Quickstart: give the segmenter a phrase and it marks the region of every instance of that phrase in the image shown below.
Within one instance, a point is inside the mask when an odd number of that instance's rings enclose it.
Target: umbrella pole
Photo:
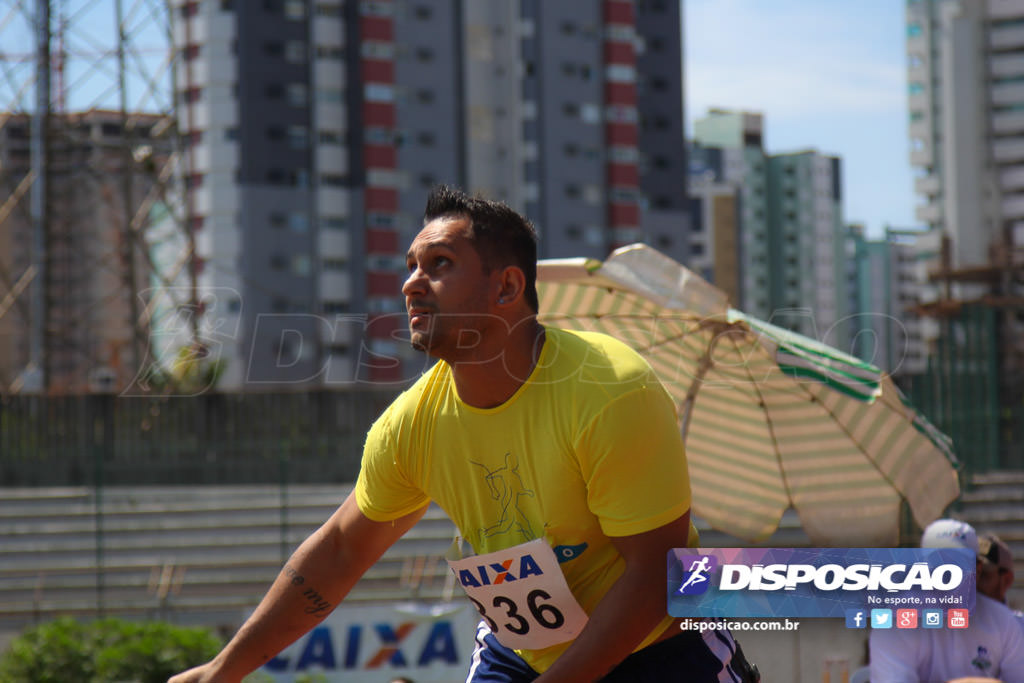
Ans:
[[[695,399],[707,373],[713,365],[711,357],[715,343],[717,342],[717,336],[699,362],[696,374],[688,390],[684,400],[681,418],[681,435],[685,444],[687,436],[692,414]]]

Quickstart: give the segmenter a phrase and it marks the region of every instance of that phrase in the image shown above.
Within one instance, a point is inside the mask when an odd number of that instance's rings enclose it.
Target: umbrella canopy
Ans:
[[[883,547],[899,542],[901,501],[905,501],[921,528],[939,516],[960,493],[955,459],[949,440],[906,403],[895,384],[879,368],[806,337],[777,327],[728,307],[727,295],[681,265],[643,244],[620,248],[605,262],[580,258],[539,262],[540,322],[557,327],[605,332],[626,342],[645,356],[677,403],[689,461],[694,513],[719,530],[748,540],[762,540],[773,534],[786,508],[794,507],[809,538],[817,545]]]

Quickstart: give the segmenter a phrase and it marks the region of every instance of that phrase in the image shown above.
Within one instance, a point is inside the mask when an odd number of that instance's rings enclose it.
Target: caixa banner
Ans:
[[[975,600],[976,560],[973,552],[960,548],[909,548],[887,549],[849,548],[675,548],[668,553],[667,595],[669,614],[679,617],[844,617],[847,609],[902,608],[952,608],[973,609]]]
[[[283,683],[305,680],[381,683],[402,676],[424,683],[464,680],[469,667],[479,615],[469,602],[460,601],[452,603],[395,605],[341,606],[322,623],[261,668],[253,680]]]

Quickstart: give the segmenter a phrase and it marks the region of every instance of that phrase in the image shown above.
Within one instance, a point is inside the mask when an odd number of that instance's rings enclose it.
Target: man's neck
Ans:
[[[525,384],[538,362],[546,337],[545,329],[533,318],[530,324],[518,324],[504,341],[504,345],[484,361],[449,362],[459,398],[465,403],[476,408],[492,408],[500,405],[512,397],[521,386]]]

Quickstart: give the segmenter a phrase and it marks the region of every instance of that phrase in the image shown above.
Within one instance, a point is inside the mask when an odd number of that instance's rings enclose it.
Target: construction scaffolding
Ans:
[[[162,0],[0,0],[0,196],[5,197],[0,205],[0,393],[75,393],[146,388],[156,363],[152,332],[161,315],[194,320],[199,307],[195,292],[194,225],[183,200],[190,156],[177,122],[174,82],[179,58],[172,46],[173,14]],[[197,323],[183,326],[194,338],[181,343],[197,348]]]
[[[1012,246],[1009,239],[990,248],[989,264],[957,268],[952,265],[950,239],[944,236],[938,266],[929,273],[929,280],[940,288],[937,300],[920,304],[913,312],[938,322],[938,335],[932,344],[927,371],[922,375],[902,378],[912,402],[953,439],[956,450],[971,474],[1001,469],[1024,469],[1024,294],[1024,249]]]

